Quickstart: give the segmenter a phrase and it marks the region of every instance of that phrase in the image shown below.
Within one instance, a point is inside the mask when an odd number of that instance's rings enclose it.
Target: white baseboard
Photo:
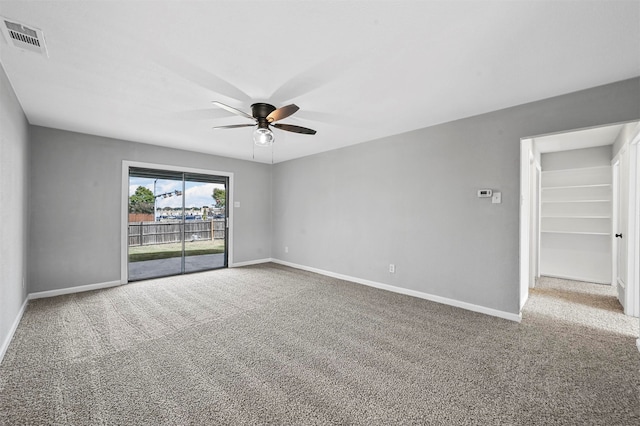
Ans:
[[[263,258],[265,259],[250,260],[252,261],[237,262],[230,265],[230,267],[240,267],[253,265],[257,264],[268,263],[273,261],[273,259],[269,258]]]
[[[510,321],[521,322],[522,318],[522,314],[515,314],[494,309],[452,299],[408,289],[345,275],[293,263],[277,259],[271,259],[272,262],[295,268],[304,270],[339,279],[369,286],[397,293],[411,296],[476,312],[505,319]]]
[[[108,288],[118,286],[122,284],[120,280],[115,281],[85,285],[60,289],[46,291],[31,293],[27,296],[29,300],[51,297],[82,292],[95,290]]]
[[[15,318],[9,331],[0,348],[0,365],[4,357],[9,346],[11,342],[15,332],[22,318],[29,300],[30,299],[26,298],[25,299],[18,313]]]
[[[540,275],[552,278],[564,279],[568,280],[585,282],[590,283],[603,284],[608,285],[612,285],[611,281],[605,280],[595,280],[589,277],[574,276],[562,275],[558,275],[543,273]]]

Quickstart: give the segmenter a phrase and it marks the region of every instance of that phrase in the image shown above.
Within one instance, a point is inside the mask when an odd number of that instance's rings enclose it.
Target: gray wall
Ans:
[[[2,219],[0,223],[0,359],[12,326],[26,297],[26,290],[23,286],[23,279],[26,279],[26,255],[28,170],[27,166],[29,147],[28,123],[4,70],[0,64],[0,197],[2,208]]]
[[[234,173],[234,199],[241,202],[241,207],[234,210],[234,263],[271,257],[271,165],[250,162],[59,130],[33,126],[31,130],[32,155],[29,168],[31,172],[29,236],[29,292],[37,292],[120,280],[121,210],[122,160],[139,161]]]
[[[596,147],[572,150],[541,154],[541,170],[546,171],[603,166],[611,166],[612,150],[613,145]]]
[[[629,80],[448,123],[275,165],[273,172],[273,257],[297,264],[458,300],[510,313],[519,313],[519,160],[520,138],[630,120],[640,118],[640,79]],[[491,188],[502,193],[502,204],[491,204],[490,200],[475,197],[478,188]],[[391,275],[387,269],[390,263],[396,264],[397,272]]]

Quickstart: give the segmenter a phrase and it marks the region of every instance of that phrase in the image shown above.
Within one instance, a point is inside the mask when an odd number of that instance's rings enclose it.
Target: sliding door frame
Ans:
[[[227,201],[228,205],[226,210],[227,220],[227,267],[233,266],[233,209],[228,207],[233,206],[234,182],[233,173],[229,172],[201,169],[179,166],[135,161],[123,160],[122,165],[121,209],[121,273],[120,284],[124,284],[128,283],[128,220],[129,194],[129,176],[130,168],[142,168],[164,170],[170,171],[226,177],[228,179],[227,196]]]

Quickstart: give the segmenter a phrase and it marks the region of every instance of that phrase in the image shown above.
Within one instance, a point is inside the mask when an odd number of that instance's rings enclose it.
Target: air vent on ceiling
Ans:
[[[38,53],[48,57],[44,36],[41,30],[6,18],[2,18],[2,24],[0,27],[8,43],[20,49]]]

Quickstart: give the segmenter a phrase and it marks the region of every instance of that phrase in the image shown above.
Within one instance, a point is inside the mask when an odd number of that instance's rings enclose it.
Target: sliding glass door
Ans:
[[[227,266],[226,247],[227,247],[226,178],[217,179],[213,176],[191,174],[185,173],[185,204],[184,273],[193,272],[224,267]],[[208,197],[209,205],[199,206]]]
[[[227,267],[227,213],[226,209],[228,177],[220,176],[130,167],[129,172],[128,272],[128,280],[132,281]]]

